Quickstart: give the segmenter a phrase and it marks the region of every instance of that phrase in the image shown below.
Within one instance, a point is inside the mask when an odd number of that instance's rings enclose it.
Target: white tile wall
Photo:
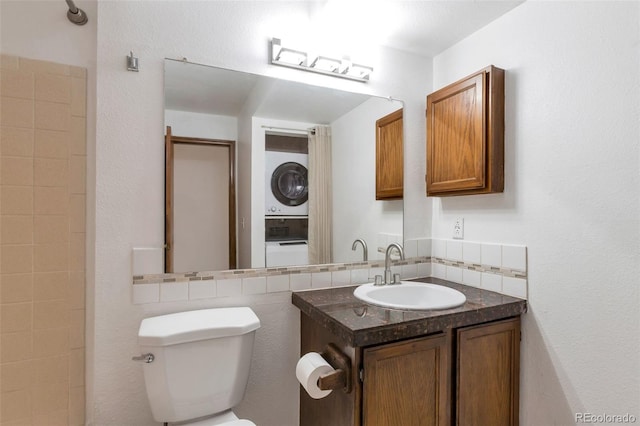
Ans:
[[[526,270],[526,247],[522,246],[504,245],[502,248],[502,267],[521,270],[523,271]]]
[[[401,278],[404,279],[418,278],[419,277],[418,272],[418,265],[416,264],[411,264],[407,265],[403,265],[401,268]]]
[[[481,283],[482,275],[480,272],[467,269],[462,270],[462,282],[463,284],[479,288],[481,287]]]
[[[481,263],[484,265],[494,266],[497,267],[501,267],[502,265],[501,246],[496,244],[481,244]]]
[[[337,287],[338,286],[346,286],[351,285],[351,270],[342,270],[340,271],[335,271],[331,272],[331,286]]]
[[[462,283],[462,269],[458,267],[446,266],[446,279],[457,283]]]
[[[160,285],[156,283],[157,284],[139,284],[133,285],[133,303],[137,304],[156,303],[160,301]]]
[[[497,274],[490,273],[482,273],[482,280],[481,284],[482,288],[491,291],[498,292],[502,293],[502,276]]]
[[[266,281],[266,277],[251,277],[242,279],[242,294],[245,295],[266,294],[267,290]]]
[[[217,297],[234,297],[242,295],[242,280],[238,278],[233,279],[225,279],[217,280]]]
[[[403,246],[405,258],[417,257],[418,255],[418,240],[413,239],[415,240],[409,240],[405,241],[404,246]]]
[[[179,282],[181,283],[160,283],[160,302],[179,301],[185,301],[189,299],[189,288],[187,283]]]
[[[432,240],[432,255],[433,257],[442,258],[446,258],[446,240]]]
[[[527,297],[527,284],[526,280],[519,278],[515,278],[506,276],[502,278],[502,292],[505,294],[516,297],[526,299]]]
[[[527,298],[527,280],[522,278],[513,278],[511,270],[518,270],[526,274],[527,266],[527,250],[525,246],[490,244],[452,240],[424,239],[409,240],[405,246],[405,258],[429,256],[445,259],[447,263],[454,261],[464,261],[466,266],[448,265],[437,263],[423,263],[391,266],[392,274],[400,273],[403,280],[430,276],[485,289],[521,298]],[[305,273],[295,273],[280,275],[196,281],[182,281],[167,283],[141,283],[133,285],[133,304],[139,304],[203,299],[221,297],[230,297],[343,286],[373,282],[376,275],[384,275],[384,267]],[[135,275],[145,275],[158,272],[156,268],[162,269],[162,264],[158,265],[158,258],[161,258],[162,250],[153,248],[134,248],[133,253]],[[485,272],[468,269],[472,264],[502,268],[502,270]],[[392,241],[396,236],[388,234],[378,234],[379,239],[385,239],[385,244]],[[399,257],[394,254],[394,260]]]
[[[315,289],[316,288],[324,288],[331,287],[331,272],[315,272],[311,274],[311,287]]]
[[[132,275],[137,276],[151,274],[160,274],[164,273],[163,252],[163,248],[132,248]]]
[[[463,242],[463,261],[467,263],[477,264],[481,264],[481,244],[477,243],[469,242]]]
[[[292,291],[306,290],[311,288],[311,273],[302,273],[298,274],[290,274],[290,287]]]
[[[290,274],[281,275],[271,276],[266,277],[266,288],[268,293],[288,291],[290,288]]]
[[[210,298],[215,298],[217,293],[216,282],[215,280],[205,280],[203,281],[191,281],[188,283],[189,291],[189,300],[205,299]]]
[[[463,245],[461,241],[446,240],[446,258],[450,260],[454,260],[463,261]]]
[[[447,273],[446,265],[438,264],[432,264],[432,276],[437,278],[446,279],[446,271]]]
[[[351,283],[354,284],[361,284],[370,282],[373,281],[369,279],[369,269],[354,269],[350,271],[351,273]]]
[[[419,239],[418,242],[418,256],[425,257],[430,257],[432,254],[432,239],[428,239],[424,238],[426,239]]]
[[[417,265],[417,277],[428,277],[432,275],[432,267],[431,263],[422,263]]]

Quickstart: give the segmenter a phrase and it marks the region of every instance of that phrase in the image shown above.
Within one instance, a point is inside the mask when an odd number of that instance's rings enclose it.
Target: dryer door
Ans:
[[[296,162],[286,162],[276,168],[271,177],[271,190],[273,194],[279,202],[286,206],[299,206],[306,202],[308,198],[308,180],[306,167]]]

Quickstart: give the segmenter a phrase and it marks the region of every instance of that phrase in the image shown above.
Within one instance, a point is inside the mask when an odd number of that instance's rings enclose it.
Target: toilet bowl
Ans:
[[[243,400],[248,379],[255,332],[260,326],[260,321],[253,311],[247,307],[196,310],[148,318],[141,322],[138,334],[138,342],[145,353],[136,359],[144,359],[143,370],[147,394],[154,419],[159,422],[193,426],[256,426],[252,421],[239,419],[231,410]]]

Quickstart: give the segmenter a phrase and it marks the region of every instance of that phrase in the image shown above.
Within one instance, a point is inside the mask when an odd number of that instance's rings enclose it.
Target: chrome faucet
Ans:
[[[395,248],[399,253],[401,261],[405,259],[403,249],[401,245],[397,243],[391,243],[386,250],[385,257],[384,284],[399,284],[399,280],[394,279],[393,282],[391,276],[392,276],[390,268],[390,257],[391,251]]]
[[[361,244],[363,248],[363,261],[368,261],[368,251],[366,243],[363,239],[357,239],[353,242],[352,247],[352,251],[355,251],[357,247],[357,243]]]

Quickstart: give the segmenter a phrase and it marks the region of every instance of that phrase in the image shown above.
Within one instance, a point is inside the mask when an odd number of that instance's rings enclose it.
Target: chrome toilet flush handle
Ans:
[[[132,357],[132,360],[135,361],[141,361],[146,363],[150,363],[154,361],[155,357],[152,353],[148,353],[144,354],[140,354],[142,355]]]

